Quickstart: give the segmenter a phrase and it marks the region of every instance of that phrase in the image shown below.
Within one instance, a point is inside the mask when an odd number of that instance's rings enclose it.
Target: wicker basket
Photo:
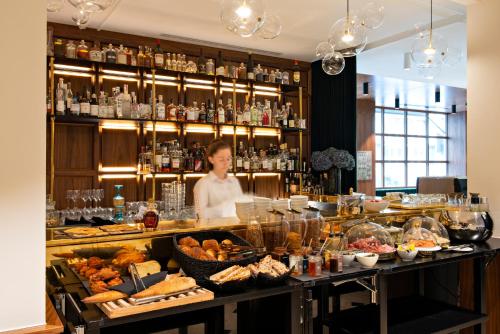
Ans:
[[[223,261],[209,261],[196,259],[188,255],[181,251],[178,242],[181,239],[185,237],[190,236],[198,241],[201,246],[203,240],[214,239],[220,242],[226,239],[231,240],[235,245],[246,246],[252,246],[243,239],[227,231],[204,231],[202,232],[185,233],[175,235],[173,239],[174,249],[174,256],[182,269],[187,275],[192,277],[196,280],[198,284],[208,284],[206,278],[216,273],[235,265],[245,266],[256,261],[256,256],[254,255],[246,257],[242,259]]]

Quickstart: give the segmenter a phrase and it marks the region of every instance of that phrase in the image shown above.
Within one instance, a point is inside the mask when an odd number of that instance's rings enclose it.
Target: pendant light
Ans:
[[[358,17],[354,15],[350,12],[350,1],[346,0],[346,17],[342,18],[333,24],[330,30],[328,42],[334,46],[336,51],[340,52],[345,57],[352,57],[358,55],[365,48],[367,41],[367,32],[365,27],[361,23]]]

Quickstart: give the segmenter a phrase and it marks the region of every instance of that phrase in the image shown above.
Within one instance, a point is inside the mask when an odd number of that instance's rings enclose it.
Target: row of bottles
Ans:
[[[153,172],[160,173],[185,172],[205,172],[208,166],[205,157],[206,149],[207,148],[198,143],[194,143],[190,149],[182,148],[177,140],[173,140],[160,143],[156,143],[156,149],[153,153],[151,141],[148,146],[142,147],[141,152],[139,155],[139,171],[143,174],[148,174]]]
[[[286,143],[282,144],[278,147],[272,144],[267,148],[264,148],[257,150],[253,147],[245,148],[244,143],[240,141],[238,150],[236,155],[234,164],[236,172],[288,172],[301,171],[305,166],[305,161],[303,166],[301,166],[299,156],[299,148],[294,148],[288,149]]]
[[[238,65],[225,62],[222,55],[222,51],[220,51],[216,60],[210,58],[207,60],[203,53],[203,49],[200,49],[200,55],[196,62],[193,60],[186,60],[186,54],[164,53],[158,39],[154,48],[146,46],[139,46],[137,50],[125,47],[122,45],[116,48],[111,44],[101,48],[100,43],[95,41],[93,48],[89,48],[86,42],[82,40],[77,44],[71,40],[66,43],[61,39],[55,39],[53,53],[56,57],[64,57],[74,59],[82,59],[100,62],[113,63],[186,72],[220,76],[238,79],[246,79],[261,82],[276,83],[288,85],[300,85],[301,76],[299,62],[294,59],[292,75],[287,71],[278,69],[265,68],[259,64],[255,67],[251,52],[248,56],[248,60],[246,64],[242,62]]]
[[[172,98],[167,106],[162,95],[158,95],[156,106],[156,119],[161,120],[218,124],[244,125],[283,128],[305,128],[305,119],[299,119],[290,102],[278,107],[278,101],[274,102],[273,108],[271,108],[271,101],[267,100],[262,104],[253,97],[251,105],[246,102],[242,108],[238,102],[235,107],[230,97],[225,105],[220,98],[216,108],[211,100],[199,104],[195,101],[191,106],[175,105]],[[94,91],[90,92],[85,86],[82,93],[72,91],[70,82],[65,83],[63,78],[59,78],[55,94],[55,115],[67,115],[104,118],[147,119],[152,119],[152,101],[150,93],[149,103],[138,103],[136,92],[129,92],[128,85],[124,83],[123,90],[119,87],[113,87],[111,95],[103,91],[99,92],[99,97]],[[51,105],[49,97],[47,103],[47,111],[50,112]]]

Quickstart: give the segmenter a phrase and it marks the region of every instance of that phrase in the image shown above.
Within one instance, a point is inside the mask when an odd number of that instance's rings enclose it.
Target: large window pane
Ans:
[[[443,161],[447,160],[447,139],[429,138],[429,160],[434,161]]]
[[[413,137],[409,137],[407,138],[408,160],[413,161],[425,161],[427,157],[427,145],[426,138]]]
[[[381,109],[376,109],[375,114],[375,133],[382,133],[382,113]]]
[[[404,112],[399,110],[384,110],[384,134],[404,134],[405,131]]]
[[[407,184],[408,187],[415,187],[417,178],[422,176],[426,176],[426,163],[408,163],[407,167],[408,171],[408,175]]]
[[[446,127],[446,115],[444,114],[438,114],[432,113],[430,114],[429,115],[429,136],[446,136],[447,132]]]
[[[405,168],[405,163],[384,163],[384,187],[405,187],[405,177],[406,173]]]
[[[429,163],[429,176],[446,176],[447,174],[447,164],[445,163]]]
[[[382,188],[383,186],[383,176],[382,163],[376,163],[375,169],[376,177],[376,188]]]
[[[383,160],[382,149],[382,136],[378,136],[377,134],[376,139],[376,145],[375,160]]]
[[[407,115],[407,134],[410,135],[420,135],[425,136],[426,134],[426,113],[418,112],[408,112]]]
[[[405,160],[405,138],[403,137],[384,136],[384,160]]]

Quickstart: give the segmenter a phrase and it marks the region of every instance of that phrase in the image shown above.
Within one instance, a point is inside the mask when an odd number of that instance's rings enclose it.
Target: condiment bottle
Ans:
[[[89,49],[84,40],[81,40],[81,41],[77,48],[77,55],[79,59],[89,59]]]
[[[144,226],[146,230],[152,231],[156,229],[158,224],[158,212],[156,209],[156,205],[152,198],[148,201],[148,206],[146,211],[143,216],[143,220]]]

